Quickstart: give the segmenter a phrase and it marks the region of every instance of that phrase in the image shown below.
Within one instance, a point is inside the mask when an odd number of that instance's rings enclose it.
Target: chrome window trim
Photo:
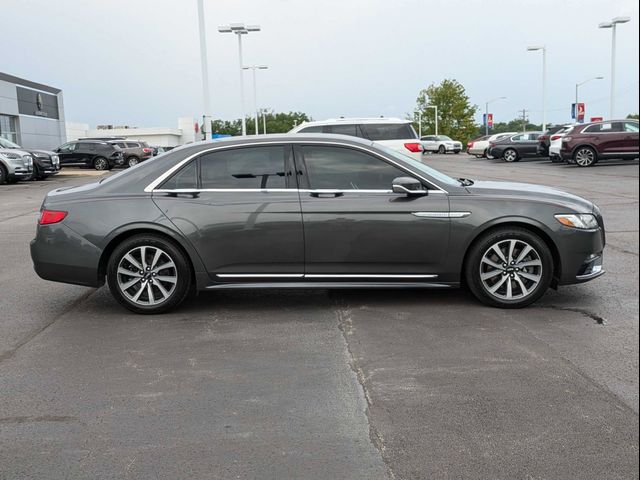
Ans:
[[[284,193],[288,192],[297,193],[319,193],[317,194],[350,193],[383,194],[404,195],[395,193],[391,190],[378,190],[352,189],[344,190],[322,189],[261,189],[257,188],[255,189],[154,189],[152,193],[192,194],[205,192],[214,193]],[[435,194],[447,194],[444,191],[428,190],[428,195]],[[412,193],[425,191],[409,191]]]
[[[380,154],[380,153],[365,147],[348,143],[323,141],[321,142],[295,140],[290,141],[276,142],[257,142],[241,144],[214,146],[208,149],[199,151],[187,157],[169,169],[158,177],[145,187],[144,192],[149,193],[156,191],[155,188],[166,180],[186,163],[199,156],[213,151],[254,146],[275,146],[291,144],[307,144],[325,146],[340,146],[358,149],[364,151],[392,164],[400,169],[413,175],[430,185],[435,190],[429,190],[429,193],[441,193],[448,194],[448,192],[430,180],[419,174]],[[255,191],[252,189],[218,189],[225,191],[237,191],[246,190]],[[254,189],[260,191],[265,191],[262,189]],[[356,191],[363,192],[363,190],[353,190]],[[294,189],[284,189],[287,190],[296,190]]]

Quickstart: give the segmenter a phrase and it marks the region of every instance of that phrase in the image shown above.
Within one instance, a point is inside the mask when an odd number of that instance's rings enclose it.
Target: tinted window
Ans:
[[[284,165],[284,146],[269,146],[267,147],[242,148],[205,154],[200,157],[201,185],[202,189],[246,189],[269,188],[286,188]]]
[[[126,147],[129,148],[138,148],[140,145],[136,143],[128,142],[127,144],[126,142]]]
[[[639,131],[639,127],[637,123],[629,122],[625,122],[624,126],[626,132],[637,132]]]
[[[356,124],[344,124],[342,125],[332,125],[328,127],[328,133],[339,134],[351,136],[357,136],[356,128]]]
[[[524,140],[525,135],[523,134],[519,134],[521,135],[517,135],[511,138],[512,141],[520,141]]]
[[[529,134],[528,135],[528,139],[531,140],[537,140],[540,135],[539,133],[531,133]]]
[[[391,190],[393,179],[407,174],[377,157],[352,149],[337,147],[313,146],[302,147],[311,189],[330,189],[353,190],[361,189],[384,190]]]
[[[361,124],[360,126],[366,138],[367,138],[373,141],[386,140],[393,140],[416,139],[417,135],[409,123],[404,124]]]
[[[73,143],[68,143],[63,145],[60,147],[59,148],[60,151],[65,152],[73,151],[77,148],[76,147],[77,144],[72,142]]]
[[[115,142],[112,144],[116,145],[121,148],[127,148],[127,146],[125,142]]]
[[[439,136],[437,137],[439,141],[452,141],[452,139],[450,137],[446,136]]]
[[[192,161],[176,173],[159,188],[165,189],[197,189],[197,161]]]
[[[592,125],[586,128],[583,132],[590,133],[598,133],[598,132],[602,133],[618,131],[622,131],[622,125],[619,123],[614,123],[608,122],[604,123]]]
[[[324,127],[322,126],[311,126],[302,129],[297,133],[324,133],[323,131]]]

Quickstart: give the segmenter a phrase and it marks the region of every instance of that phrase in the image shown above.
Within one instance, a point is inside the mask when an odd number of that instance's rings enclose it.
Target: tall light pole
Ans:
[[[575,117],[576,123],[578,123],[577,112],[577,107],[579,99],[579,87],[593,80],[601,80],[605,77],[601,76],[596,76],[598,77],[593,77],[581,82],[575,84]]]
[[[630,21],[630,17],[615,17],[609,22],[600,23],[598,27],[606,29],[610,28],[612,31],[611,58],[611,69],[610,80],[611,84],[610,89],[610,119],[613,119],[615,114],[615,74],[616,72],[615,67],[616,45],[616,28],[617,24],[622,24]]]
[[[426,108],[429,109],[429,108],[434,109],[435,121],[435,134],[437,137],[438,133],[438,109],[437,105],[427,105]]]
[[[546,70],[546,46],[529,46],[526,51],[536,51],[541,50],[543,58],[543,84],[542,88],[543,104],[543,119],[542,130],[546,131],[547,127],[546,116],[546,75],[547,77]]]
[[[494,101],[506,99],[507,97],[503,96],[501,97],[497,97],[492,99],[485,102],[485,135],[489,135],[489,124],[488,120],[489,110],[489,104],[493,103]]]
[[[419,111],[414,112],[418,115],[418,124],[419,128],[418,135],[421,139],[422,135],[422,113],[423,112]]]
[[[244,107],[244,92],[243,71],[244,63],[243,65],[242,46],[242,35],[246,35],[250,32],[257,32],[261,30],[260,26],[256,25],[246,25],[242,23],[235,23],[225,26],[219,26],[217,30],[221,33],[233,33],[237,35],[238,41],[239,63],[240,97],[241,95],[241,110],[242,136],[246,135],[246,123]]]
[[[258,116],[257,92],[256,81],[256,70],[265,70],[269,67],[265,65],[254,65],[252,66],[246,66],[242,68],[245,70],[252,70],[253,82],[253,93],[254,111],[254,115],[255,135],[259,135]]]
[[[211,124],[210,120],[211,110],[209,86],[206,40],[206,34],[204,18],[204,0],[198,0],[198,13],[199,35],[200,45],[201,67],[202,83],[203,107],[203,126],[202,131],[204,139],[206,139],[207,132],[211,131]]]

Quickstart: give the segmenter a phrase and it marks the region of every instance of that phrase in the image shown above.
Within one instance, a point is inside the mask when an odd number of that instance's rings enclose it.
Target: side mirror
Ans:
[[[53,150],[55,153],[59,153],[60,152],[60,148],[58,148],[60,147],[56,148]]]
[[[408,196],[421,196],[428,195],[428,191],[424,189],[422,183],[418,180],[414,178],[410,177],[398,177],[393,180],[392,185],[392,192],[400,194],[404,194]]]

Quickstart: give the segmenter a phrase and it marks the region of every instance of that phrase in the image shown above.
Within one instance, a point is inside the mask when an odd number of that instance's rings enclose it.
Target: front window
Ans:
[[[441,141],[452,141],[452,139],[450,137],[441,135],[439,137],[438,135],[438,140]]]
[[[64,144],[59,148],[60,153],[61,152],[70,152],[75,150],[77,145],[76,143],[72,142]]]
[[[517,135],[511,138],[511,140],[515,142],[518,141],[523,141],[525,137],[524,133],[523,134]]]
[[[404,123],[402,124],[361,124],[360,126],[366,138],[373,141],[396,140],[417,139],[418,137],[410,123]]]
[[[403,171],[380,159],[369,154],[353,149],[329,146],[302,146],[310,187],[314,189],[364,190],[391,190],[394,179],[406,175]]]
[[[630,122],[625,122],[624,126],[624,130],[627,132],[631,132],[636,133],[639,131],[639,127],[638,123]]]
[[[460,182],[445,174],[428,166],[421,162],[390,148],[388,148],[382,145],[377,145],[377,148],[385,152],[387,156],[397,159],[408,165],[411,169],[423,174],[443,184],[456,186],[460,186]]]
[[[242,148],[213,152],[202,155],[199,159],[200,163],[200,177],[202,189],[247,189],[286,188],[284,146],[262,146],[260,147]]]

